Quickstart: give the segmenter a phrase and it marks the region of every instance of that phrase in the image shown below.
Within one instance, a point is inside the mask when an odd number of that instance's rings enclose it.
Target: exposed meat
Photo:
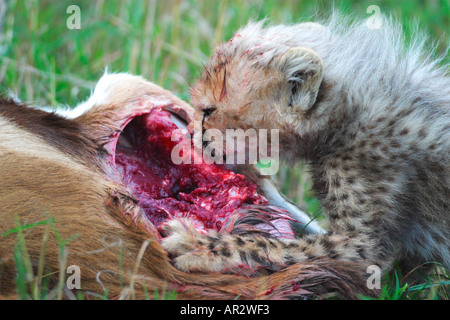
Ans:
[[[171,121],[169,112],[160,108],[154,108],[150,113],[136,117],[127,125],[119,140],[116,151],[115,162],[125,184],[134,191],[141,207],[150,221],[161,230],[161,224],[168,219],[179,217],[188,217],[192,219],[199,230],[212,229],[220,231],[230,216],[243,206],[252,205],[268,205],[267,199],[257,193],[257,186],[242,175],[229,170],[224,165],[214,164],[208,164],[204,161],[200,164],[187,164],[174,164],[171,158],[171,153],[175,145],[185,142],[186,136],[180,135],[172,142],[172,134],[179,128]],[[292,232],[287,221],[283,223],[278,219],[280,227],[288,233]],[[194,147],[190,156],[194,157]]]

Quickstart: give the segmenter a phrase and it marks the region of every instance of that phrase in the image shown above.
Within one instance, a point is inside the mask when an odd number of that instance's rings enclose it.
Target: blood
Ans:
[[[298,283],[294,281],[293,283],[292,281],[292,289],[293,291],[297,291],[301,289],[300,282],[298,282]]]
[[[188,217],[193,220],[197,228],[202,230],[211,229],[220,230],[227,217],[244,204],[264,204],[269,203],[264,197],[258,194],[256,185],[243,176],[227,169],[224,165],[214,164],[208,164],[204,161],[200,164],[174,164],[171,158],[171,153],[176,144],[181,143],[185,136],[178,135],[178,141],[171,141],[172,134],[179,128],[170,120],[170,113],[160,108],[155,108],[148,114],[136,117],[127,126],[124,131],[132,147],[118,144],[116,151],[115,164],[125,183],[133,191],[148,219],[156,226],[160,228],[164,221],[177,217]]]

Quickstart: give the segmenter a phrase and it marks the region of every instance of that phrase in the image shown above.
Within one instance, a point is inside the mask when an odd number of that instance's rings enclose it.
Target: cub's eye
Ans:
[[[215,111],[216,111],[217,108],[213,107],[208,107],[210,108],[206,108],[202,110],[203,112],[203,114],[204,118],[209,116]]]
[[[203,114],[202,121],[202,127],[204,123],[207,118],[215,111],[216,111],[217,108],[215,107],[208,107],[204,109],[202,109]]]

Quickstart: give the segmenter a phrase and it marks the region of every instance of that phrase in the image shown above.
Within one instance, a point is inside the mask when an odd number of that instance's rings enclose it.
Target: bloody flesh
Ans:
[[[134,118],[125,128],[124,133],[130,142],[130,146],[125,147],[118,144],[115,158],[116,166],[121,174],[124,182],[132,189],[148,219],[158,228],[165,220],[177,217],[188,217],[192,219],[198,229],[211,229],[220,230],[227,217],[244,204],[265,204],[269,202],[257,193],[255,184],[247,180],[243,175],[237,174],[218,164],[208,164],[203,161],[199,164],[174,164],[171,158],[171,154],[175,145],[186,139],[186,135],[179,135],[178,141],[172,141],[172,134],[179,128],[170,120],[170,112],[155,107],[150,113]]]

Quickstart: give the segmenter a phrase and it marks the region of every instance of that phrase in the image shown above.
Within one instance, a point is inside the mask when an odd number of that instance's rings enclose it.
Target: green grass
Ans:
[[[15,280],[18,297],[23,300],[33,299],[35,300],[56,299],[61,300],[63,297],[63,291],[65,280],[65,270],[67,259],[67,253],[66,246],[73,238],[63,240],[55,226],[55,220],[50,218],[33,224],[22,225],[18,217],[16,217],[16,227],[9,230],[1,235],[0,239],[9,236],[16,234],[17,240],[14,250],[14,258],[16,269],[16,276]],[[53,288],[50,287],[48,274],[44,274],[45,266],[45,259],[46,249],[50,232],[52,230],[59,244],[59,277],[57,285]],[[37,265],[37,269],[32,267],[32,262],[28,252],[24,231],[34,227],[46,225],[46,229],[42,238],[40,255]]]
[[[407,275],[402,275],[396,268],[392,273],[386,274],[382,282],[382,286],[380,295],[377,299],[366,297],[361,297],[362,299],[369,300],[450,300],[450,272],[438,264],[432,263],[428,263],[436,266],[434,272],[423,276],[418,283],[411,284],[407,282]]]
[[[63,104],[73,106],[87,97],[93,85],[107,66],[110,71],[124,71],[142,75],[146,78],[174,92],[184,99],[188,99],[189,84],[196,80],[215,42],[230,38],[237,29],[252,19],[268,18],[275,22],[286,23],[309,20],[323,16],[331,6],[331,1],[309,1],[293,0],[281,1],[206,1],[181,0],[153,1],[131,0],[66,1],[9,0],[0,33],[0,89],[13,89],[22,99],[52,106]],[[407,32],[411,29],[411,21],[415,22],[434,39],[442,41],[441,52],[448,43],[448,31],[450,27],[450,4],[449,0],[431,1],[385,1],[339,1],[339,7],[353,17],[367,17],[366,8],[372,4],[378,4],[383,14],[393,14],[403,21]],[[65,8],[76,3],[81,9],[81,30],[69,30],[66,26],[68,15]]]
[[[378,5],[383,14],[395,16],[403,23],[407,37],[415,27],[419,27],[435,41],[441,41],[438,50],[441,54],[449,44],[450,16],[450,0],[426,0],[335,1],[287,0],[283,1],[237,0],[218,1],[212,0],[168,0],[164,1],[122,0],[58,0],[8,0],[6,10],[0,9],[0,91],[11,90],[22,100],[36,104],[54,107],[64,105],[71,108],[88,97],[94,85],[106,68],[113,72],[127,72],[139,74],[173,92],[183,99],[189,101],[189,84],[195,82],[215,43],[231,38],[236,30],[251,20],[267,18],[276,23],[291,23],[324,17],[333,5],[355,18],[367,18],[366,8],[370,5]],[[283,193],[300,206],[304,207],[315,216],[321,214],[320,205],[310,190],[310,178],[302,165],[296,168],[283,167],[278,176]],[[385,298],[411,297],[411,291],[419,291],[418,287],[398,283],[398,287],[388,281]],[[77,4],[81,10],[81,30],[69,30],[66,26],[67,6]],[[444,273],[432,281],[448,281],[448,273]],[[422,290],[436,290],[435,285]],[[27,277],[25,263],[23,276]],[[444,293],[440,298],[449,298]],[[444,62],[450,62],[449,55]]]
[[[78,235],[71,236],[66,239],[63,239],[57,228],[57,221],[49,217],[42,221],[31,224],[22,224],[19,218],[16,215],[16,227],[10,229],[0,235],[0,241],[6,237],[16,236],[17,240],[13,253],[16,271],[15,286],[18,298],[22,300],[92,300],[108,300],[108,288],[104,288],[104,293],[86,292],[79,290],[73,291],[66,289],[65,285],[68,277],[66,269],[68,253],[67,246],[70,242],[78,237]],[[33,263],[28,251],[25,231],[40,226],[47,226],[42,237],[39,259]],[[50,233],[56,240],[59,248],[58,257],[59,266],[57,271],[50,272],[46,272],[45,260]],[[135,299],[134,290],[128,290],[134,286],[135,279],[132,278],[131,282],[125,286],[122,280],[122,250],[118,251],[118,260],[121,282],[122,293],[113,299]],[[177,291],[169,289],[165,285],[158,291],[156,288],[151,296],[144,286],[145,299],[160,300],[174,300],[177,296]],[[136,274],[142,257],[149,239],[142,248],[136,263],[134,274]],[[58,275],[56,283],[49,280],[56,274]]]

